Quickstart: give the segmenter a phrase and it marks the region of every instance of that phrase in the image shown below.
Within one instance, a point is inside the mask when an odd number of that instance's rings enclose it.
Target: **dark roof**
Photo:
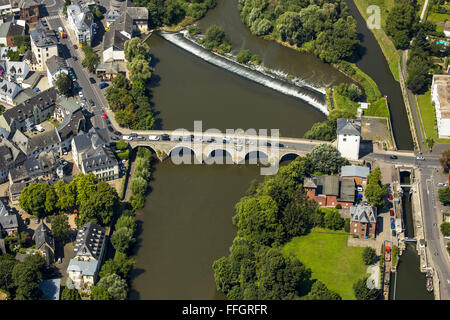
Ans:
[[[1,145],[0,146],[0,170],[12,165],[17,165],[24,162],[26,160],[26,156],[25,155],[21,150],[16,147],[9,141],[5,139]]]
[[[342,179],[337,176],[317,176],[310,178],[305,178],[304,185],[305,188],[312,188],[316,189],[316,195],[336,196],[338,201],[354,202],[355,198],[355,182],[350,179]]]
[[[38,151],[50,146],[60,143],[60,139],[56,129],[46,131],[37,135],[34,135],[30,138],[24,135],[21,131],[17,130],[13,136],[11,140],[27,155],[33,154],[36,151]]]
[[[67,64],[65,60],[61,57],[57,56],[53,56],[48,59],[47,58],[46,64],[48,71],[49,69],[50,74],[52,74],[59,69],[62,69],[67,68]]]
[[[3,114],[7,123],[11,125],[12,121],[16,120],[20,121],[31,116],[33,113],[35,107],[43,110],[49,107],[54,105],[57,97],[57,90],[52,87],[47,90],[43,91],[24,102],[10,109],[6,110]]]
[[[127,12],[133,20],[148,20],[149,16],[149,13],[147,8],[145,7],[128,7],[126,11],[128,11]]]
[[[36,245],[36,249],[41,249],[44,244],[46,244],[52,248],[54,250],[55,246],[53,237],[50,230],[45,223],[42,222],[36,229],[34,234],[34,238]]]
[[[52,151],[48,152],[44,152],[40,153],[37,159],[33,157],[28,159],[22,164],[15,167],[9,171],[10,179],[11,177],[12,182],[16,184],[20,182],[28,182],[32,179],[47,174],[52,171],[56,170],[57,164],[58,164]]]
[[[72,136],[77,136],[78,133],[85,128],[85,118],[83,113],[81,109],[79,109],[73,113],[65,116],[63,120],[58,127],[57,130],[62,141],[64,141]]]
[[[355,119],[337,119],[337,134],[340,135],[346,134],[347,135],[353,135],[360,136],[361,134],[361,120]]]
[[[42,25],[41,21],[39,20],[34,29],[30,31],[30,35],[33,41],[37,47],[47,47],[57,45],[57,42],[56,33],[54,30],[50,30]]]
[[[18,222],[16,214],[12,214],[10,215],[0,216],[0,226],[4,229],[11,229],[18,228]]]
[[[80,256],[91,256],[95,259],[98,260],[103,246],[105,242],[105,229],[97,224],[89,222],[82,227],[82,228],[78,230],[74,250],[73,257]]]
[[[7,36],[10,37],[21,36],[25,34],[25,29],[23,26],[16,24],[11,24],[8,31]]]

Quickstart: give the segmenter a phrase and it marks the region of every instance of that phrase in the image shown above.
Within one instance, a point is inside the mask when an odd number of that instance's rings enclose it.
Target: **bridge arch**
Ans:
[[[253,150],[246,153],[244,158],[239,161],[239,164],[243,164],[247,163],[252,164],[260,164],[265,165],[269,164],[269,157],[267,153],[263,151],[257,150]]]
[[[175,164],[187,164],[200,163],[195,152],[192,148],[182,145],[178,145],[180,146],[176,146],[169,151],[168,155]]]
[[[283,162],[284,161],[290,161],[294,160],[300,156],[299,154],[292,152],[288,152],[290,153],[287,153],[280,157],[279,163]]]
[[[206,164],[234,164],[233,157],[231,153],[227,150],[219,147],[219,148],[210,151],[206,150],[204,150],[210,153],[205,154],[205,156],[204,160]]]

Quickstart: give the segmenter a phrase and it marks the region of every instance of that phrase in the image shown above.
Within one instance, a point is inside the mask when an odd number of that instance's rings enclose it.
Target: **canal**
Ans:
[[[174,165],[169,160],[156,165],[150,193],[147,198],[146,205],[137,215],[140,231],[136,248],[136,267],[132,274],[132,299],[224,299],[216,290],[211,264],[214,260],[227,254],[236,232],[231,222],[235,204],[243,195],[252,179],[261,179],[258,167],[246,165],[240,166]],[[193,130],[193,120],[203,120],[203,129],[216,128],[221,130],[243,128],[279,129],[282,136],[300,137],[316,122],[325,120],[325,116],[306,102],[269,89],[205,62],[154,34],[148,41],[153,55],[152,64],[155,70],[152,76],[152,100],[159,117],[158,127],[166,129],[184,128]],[[249,49],[262,57],[264,64],[274,69],[300,77],[310,84],[317,86],[327,86],[350,81],[346,76],[307,53],[300,53],[272,42],[260,39],[250,34],[240,21],[235,1],[219,0],[217,8],[211,11],[199,24],[203,28],[211,23],[222,25],[232,40],[234,50]]]

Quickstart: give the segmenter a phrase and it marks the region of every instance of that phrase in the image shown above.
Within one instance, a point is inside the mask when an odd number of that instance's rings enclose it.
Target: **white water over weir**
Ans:
[[[158,33],[165,39],[170,42],[185,50],[207,62],[234,73],[242,77],[250,80],[287,95],[293,96],[302,100],[319,110],[327,116],[329,113],[326,107],[325,95],[320,89],[314,88],[305,84],[301,85],[297,85],[290,82],[289,79],[283,79],[278,76],[265,73],[240,64],[229,58],[211,52],[205,49],[201,46],[193,41],[188,39],[180,32],[177,33],[163,32]]]

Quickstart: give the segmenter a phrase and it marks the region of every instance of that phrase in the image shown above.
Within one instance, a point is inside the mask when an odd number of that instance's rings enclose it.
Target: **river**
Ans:
[[[169,160],[155,166],[154,179],[151,183],[152,190],[147,199],[145,208],[136,213],[140,228],[136,250],[136,268],[132,273],[132,299],[221,299],[225,297],[216,291],[211,264],[214,260],[227,254],[236,231],[231,222],[231,218],[234,214],[234,205],[244,193],[252,179],[261,178],[257,166],[224,166],[190,165],[175,166]],[[282,136],[300,137],[316,122],[325,120],[325,115],[306,102],[267,88],[210,64],[174,45],[155,34],[148,40],[153,56],[152,63],[155,69],[152,78],[153,102],[158,113],[158,127],[166,129],[186,128],[192,130],[194,120],[203,120],[203,129],[216,128],[223,130],[230,128],[279,129]],[[301,53],[272,42],[260,39],[250,34],[240,21],[236,5],[229,4],[236,1],[219,0],[217,8],[210,11],[200,23],[201,27],[214,23],[222,25],[232,40],[234,51],[244,47],[261,56],[266,66],[300,77],[311,85],[326,86],[350,81],[346,76],[307,53]]]

